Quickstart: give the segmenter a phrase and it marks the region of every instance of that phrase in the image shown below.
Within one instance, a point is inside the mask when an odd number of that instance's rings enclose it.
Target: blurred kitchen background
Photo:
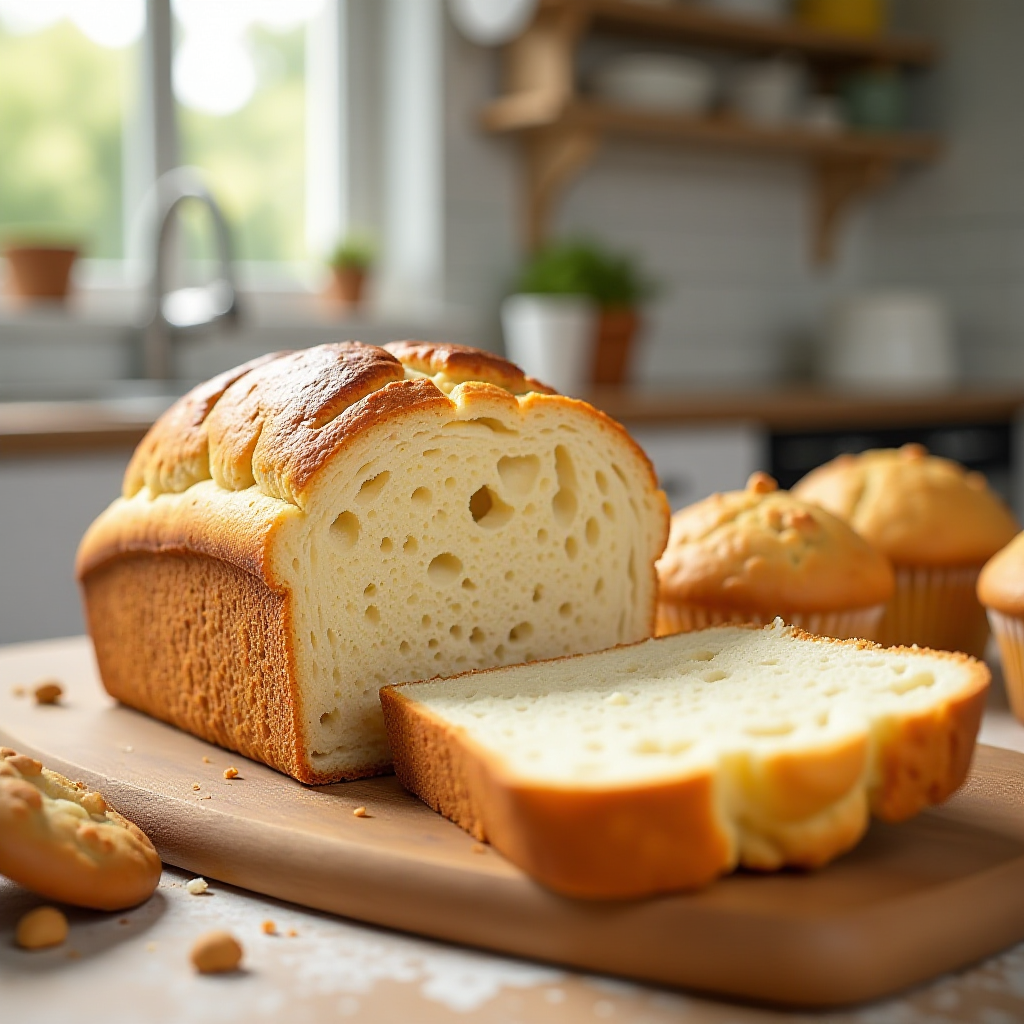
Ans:
[[[0,643],[82,631],[71,563],[80,533],[115,494],[132,448],[156,416],[191,384],[263,352],[351,338],[371,342],[413,337],[477,344],[521,359],[528,370],[622,418],[651,455],[674,507],[741,485],[753,469],[769,469],[785,487],[836,453],[915,440],[979,469],[1023,511],[1019,421],[1024,395],[1024,3],[1011,0],[0,0]]]

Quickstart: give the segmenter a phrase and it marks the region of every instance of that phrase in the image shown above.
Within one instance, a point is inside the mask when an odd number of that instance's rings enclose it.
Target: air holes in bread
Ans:
[[[537,603],[541,601],[543,596],[543,586],[539,584],[535,586],[532,597],[532,602]]]
[[[616,514],[614,505],[608,501],[602,502],[602,512],[609,521],[615,521]]]
[[[708,650],[699,650],[691,653],[689,660],[701,662],[707,662],[712,660],[716,653]]]
[[[600,536],[600,527],[596,518],[590,517],[587,521],[585,531],[586,540],[590,546],[594,546],[598,543]]]
[[[338,709],[334,709],[330,711],[323,713],[320,717],[319,721],[322,726],[329,727],[336,725],[340,719],[340,713]]]
[[[432,500],[432,492],[426,487],[421,486],[416,488],[411,495],[411,500],[415,503],[422,505],[429,505]]]
[[[787,735],[793,732],[795,727],[791,722],[766,722],[764,723],[752,723],[744,727],[743,732],[747,735],[757,737],[777,737]]]
[[[509,521],[513,514],[514,508],[506,503],[489,486],[483,485],[470,498],[469,507],[472,518],[480,526],[486,529],[497,529]]]
[[[388,537],[384,537],[380,543],[380,551],[385,554],[391,553],[393,549],[393,541]]]
[[[564,546],[567,557],[571,560],[573,560],[577,557],[578,551],[578,543],[573,536],[568,536],[565,541]]]
[[[377,624],[380,620],[380,613],[378,607],[374,605],[370,605],[366,607],[364,614],[367,619],[372,623]]]
[[[509,642],[522,642],[530,638],[534,632],[534,627],[530,622],[524,621],[513,627],[510,631],[508,636]]]
[[[552,508],[556,522],[565,529],[572,523],[578,508],[577,488],[575,468],[568,450],[562,444],[555,447],[555,466],[559,488],[552,500]]]
[[[367,597],[371,597],[375,595],[377,590],[376,585],[370,582],[364,589],[363,594]]]
[[[605,496],[608,492],[608,481],[606,476],[602,471],[598,470],[595,474],[595,482],[601,494]]]
[[[359,490],[356,497],[357,502],[364,505],[374,503],[390,478],[390,473],[386,470],[369,479],[364,481]]]
[[[728,678],[728,673],[721,670],[711,670],[702,675],[703,680],[707,682],[716,682]]]
[[[566,618],[570,617],[572,615],[573,607],[571,602],[565,602],[560,605],[558,610],[561,617]]]
[[[891,683],[888,688],[892,692],[901,695],[916,689],[931,687],[935,682],[935,676],[930,672],[919,672],[905,678],[902,678]]]
[[[449,632],[452,637],[456,639],[461,639],[463,632],[462,627],[457,624],[450,626]]]
[[[548,536],[548,531],[543,528],[538,529],[536,536],[538,543],[546,543]]]
[[[331,535],[346,548],[354,546],[359,536],[359,520],[352,512],[346,511],[339,514],[335,519],[330,528]]]
[[[415,554],[418,549],[418,543],[415,537],[409,535],[403,545],[403,552],[407,554]]]
[[[411,646],[408,641],[403,640],[399,646],[399,651],[404,655],[408,655],[411,651]]]
[[[482,643],[486,638],[485,633],[478,627],[474,627],[469,638],[471,643],[476,644]]]
[[[536,455],[519,456],[504,456],[498,460],[497,467],[502,484],[508,493],[517,496],[525,496],[533,489],[540,470],[540,460]]]
[[[456,555],[445,552],[434,557],[428,565],[428,576],[435,585],[444,586],[453,584],[462,573],[462,562]]]

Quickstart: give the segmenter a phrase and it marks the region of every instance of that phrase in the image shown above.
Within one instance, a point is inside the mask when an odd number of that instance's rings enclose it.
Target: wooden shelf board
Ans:
[[[523,96],[508,96],[493,102],[483,112],[484,127],[497,132],[520,131],[562,125],[588,128],[607,133],[666,139],[765,153],[788,154],[824,160],[923,161],[934,159],[941,149],[938,138],[924,133],[873,133],[848,131],[835,134],[814,132],[794,127],[771,129],[752,125],[730,117],[696,117],[649,111],[584,100],[574,102],[556,115]]]
[[[718,46],[758,53],[770,53],[782,50],[798,52],[808,59],[828,62],[897,64],[908,66],[926,66],[935,60],[935,46],[926,39],[899,36],[855,37],[811,29],[791,21],[774,21],[730,16],[692,4],[679,4],[664,7],[625,0],[582,0],[588,11],[591,26],[595,29]],[[577,3],[581,0],[549,0],[549,6]]]
[[[819,431],[833,429],[865,429],[1011,422],[1024,408],[1024,391],[1012,389],[964,389],[947,392],[878,394],[816,387],[781,387],[747,392],[706,390],[698,393],[605,387],[581,396],[614,418],[626,423],[671,426],[747,421],[780,432]]]

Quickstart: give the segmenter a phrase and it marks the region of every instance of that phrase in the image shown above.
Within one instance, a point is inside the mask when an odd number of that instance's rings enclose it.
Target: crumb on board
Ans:
[[[477,842],[473,845],[471,849],[474,854],[485,854],[487,850],[486,846],[482,843]]]
[[[121,918],[117,921],[119,925],[128,925],[131,921],[127,918]]]
[[[367,811],[364,805],[356,808],[352,812],[354,816],[361,818],[365,818],[370,816]]]
[[[277,928],[275,922],[270,919],[262,921],[261,928],[262,934],[271,935],[277,935]]]
[[[185,889],[192,895],[201,895],[207,892],[209,885],[205,879],[201,877],[197,877],[188,881],[185,885]]]
[[[241,944],[228,931],[213,931],[200,936],[196,941],[191,951],[190,958],[195,969],[200,973],[225,973],[237,969],[242,959],[243,952]]]
[[[194,782],[193,781],[192,786],[193,791],[199,791],[201,787],[199,782]]]
[[[22,916],[16,927],[16,944],[22,948],[29,950],[44,949],[63,944],[67,940],[68,930],[68,922],[66,916],[57,908],[50,906],[39,906]]]
[[[145,947],[146,951],[151,953],[157,951],[157,943],[152,941],[147,943]]]
[[[21,685],[16,685],[12,687],[12,695],[19,698],[25,696],[26,692],[27,692],[25,687]]]
[[[208,764],[212,763],[211,759],[207,756],[204,755],[202,758],[202,762],[206,764]]]
[[[52,705],[58,703],[63,693],[61,685],[54,680],[45,680],[35,685],[33,692],[36,702],[41,705]]]
[[[286,933],[287,937],[298,937],[298,931],[294,928],[289,928]]]
[[[212,799],[212,795],[210,794],[206,794],[201,798],[207,800]]]
[[[229,767],[224,770],[223,775],[224,778],[229,780],[239,777],[239,774],[237,769],[233,767]]]

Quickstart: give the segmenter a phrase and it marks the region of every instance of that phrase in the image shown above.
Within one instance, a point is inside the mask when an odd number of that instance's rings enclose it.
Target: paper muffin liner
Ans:
[[[887,646],[916,644],[923,647],[962,651],[977,657],[983,657],[990,627],[984,611],[976,596],[976,583],[982,564],[965,567],[896,567],[896,590],[885,611],[878,633],[878,642]]]
[[[1018,720],[1024,723],[1024,621],[1021,617],[1007,615],[989,608],[987,616],[999,648],[1005,689],[1013,713]]]
[[[853,638],[874,639],[885,608],[883,605],[829,612],[790,612],[778,610],[728,609],[661,600],[657,604],[657,632],[659,636],[698,630],[720,625],[737,624],[769,625],[779,616],[788,624],[796,626],[814,634],[842,639]]]

